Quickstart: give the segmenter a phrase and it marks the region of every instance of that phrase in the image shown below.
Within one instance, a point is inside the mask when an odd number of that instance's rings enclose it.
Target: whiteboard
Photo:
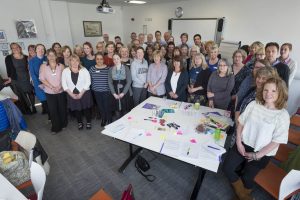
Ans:
[[[220,44],[219,49],[219,53],[220,53],[222,58],[226,58],[228,61],[231,66],[233,63],[232,58],[233,54],[236,50],[240,48],[241,42],[242,41],[237,42],[227,41],[222,41]]]
[[[183,33],[188,33],[189,39],[188,37],[188,42],[191,46],[194,42],[193,41],[193,36],[196,34],[200,34],[202,38],[202,41],[206,41],[211,40],[215,41],[216,37],[216,33],[217,27],[218,18],[183,18],[181,19],[171,19],[171,26],[172,36],[173,36],[175,40],[175,44],[178,45],[181,43],[180,39],[180,35]]]

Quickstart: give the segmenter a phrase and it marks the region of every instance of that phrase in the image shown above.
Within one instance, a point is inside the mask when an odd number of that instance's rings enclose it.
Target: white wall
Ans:
[[[90,41],[95,46],[98,41],[102,40],[102,38],[92,37],[84,37],[83,25],[83,21],[102,21],[102,25],[103,33],[108,33],[110,37],[110,40],[114,41],[114,36],[119,35],[123,39],[123,33],[122,12],[121,7],[116,6],[112,7],[117,11],[113,14],[101,14],[96,12],[96,4],[84,4],[72,3],[68,3],[70,22],[71,30],[74,44],[81,44],[86,41]]]
[[[96,13],[96,4],[83,4],[45,0],[28,0],[24,1],[16,0],[1,0],[0,15],[0,30],[5,30],[9,42],[18,41],[24,42],[26,46],[30,44],[43,43],[48,47],[55,41],[72,46],[76,44],[81,44],[86,41],[90,41],[94,45],[103,38],[84,38],[82,21],[97,20],[102,21],[103,33],[109,33],[112,40],[115,35],[120,35],[125,43],[129,43],[130,33],[133,31],[139,33],[143,31],[143,25],[147,25],[148,32],[154,33],[156,30],[167,31],[168,19],[173,18],[175,8],[180,6],[184,9],[184,18],[219,17],[226,17],[223,39],[231,41],[241,41],[245,44],[249,44],[255,40],[259,40],[265,43],[270,41],[285,42],[290,42],[294,44],[293,58],[300,62],[300,48],[298,40],[300,33],[300,28],[296,22],[300,17],[298,10],[300,6],[300,1],[294,0],[285,1],[277,0],[252,1],[248,2],[244,0],[200,0],[191,0],[182,2],[148,5],[122,7],[114,6],[116,13],[111,15],[107,15]],[[38,35],[37,39],[18,39],[15,27],[15,19],[33,19],[36,24]],[[300,66],[297,75],[290,88],[289,111],[293,112],[295,108],[300,105],[300,88],[295,86],[300,85]],[[5,78],[6,74],[4,58],[0,53],[0,72]],[[131,22],[131,18],[136,19]],[[147,20],[151,17],[151,21]]]
[[[26,48],[30,44],[44,43],[48,49],[53,42],[59,42],[63,45],[69,45],[72,47],[76,44],[81,44],[86,41],[90,41],[95,46],[98,41],[102,40],[102,37],[84,37],[83,25],[83,21],[102,21],[103,33],[108,33],[111,37],[112,41],[117,34],[123,38],[123,33],[122,12],[121,7],[114,6],[116,13],[107,15],[96,12],[96,4],[86,4],[70,3],[61,1],[41,0],[28,0],[24,1],[16,0],[1,0],[0,13],[0,30],[4,30],[6,33],[8,42],[16,42],[14,41],[24,42]],[[19,19],[26,20],[34,19],[37,30],[37,39],[18,39],[14,21]],[[4,77],[6,77],[5,58],[0,51],[0,74]],[[23,52],[27,55],[27,49]]]
[[[1,1],[0,12],[0,30],[4,30],[6,34],[8,42],[13,42],[15,41],[20,42],[24,42],[26,47],[30,44],[34,44],[40,41],[47,41],[45,31],[43,19],[41,17],[40,7],[39,0],[28,0],[24,1],[14,0],[5,0]],[[15,21],[20,19],[23,20],[29,20],[34,19],[37,29],[37,39],[18,39],[15,25]],[[5,59],[0,51],[0,74],[6,76],[6,72],[4,60]]]
[[[250,44],[254,41],[259,40],[264,43],[272,41],[275,41],[281,44],[284,42],[290,42],[294,44],[294,48],[292,56],[300,65],[300,48],[299,44],[300,26],[298,26],[297,20],[300,19],[300,1],[296,0],[283,1],[279,0],[250,1],[240,0],[191,0],[188,1],[160,4],[126,7],[123,8],[123,24],[127,24],[124,27],[124,37],[129,38],[130,32],[134,31],[138,32],[142,32],[143,25],[148,25],[148,33],[154,33],[157,29],[164,33],[168,28],[168,19],[175,17],[174,12],[177,7],[181,6],[184,12],[183,17],[188,18],[226,17],[223,35],[225,41],[242,41],[243,44]],[[289,97],[288,108],[290,113],[294,112],[296,108],[300,106],[300,66],[296,77],[289,90]],[[152,18],[152,21],[144,20],[147,18]],[[130,21],[131,18],[135,18],[135,21]],[[184,32],[184,26],[181,31]],[[179,38],[174,39],[179,41]]]

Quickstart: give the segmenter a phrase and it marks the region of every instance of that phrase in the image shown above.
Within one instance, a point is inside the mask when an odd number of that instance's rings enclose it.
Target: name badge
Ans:
[[[94,72],[99,73],[100,73],[100,70],[97,70]]]

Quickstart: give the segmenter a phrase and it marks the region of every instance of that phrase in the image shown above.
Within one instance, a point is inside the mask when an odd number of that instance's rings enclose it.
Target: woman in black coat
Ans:
[[[169,71],[167,76],[166,78],[165,85],[167,96],[168,99],[172,99],[178,101],[186,101],[187,99],[187,88],[189,80],[187,71],[184,68],[182,60],[180,56],[176,56],[173,58],[172,65],[172,70]]]
[[[14,93],[18,96],[20,104],[20,107],[19,107],[23,114],[27,114],[36,113],[35,102],[35,97],[33,91],[33,87],[30,82],[30,79],[28,67],[28,57],[25,55],[23,55],[22,50],[19,44],[15,43],[11,43],[10,46],[12,53],[5,58],[5,62],[6,66],[8,80],[5,83],[5,85],[10,84],[11,87]]]

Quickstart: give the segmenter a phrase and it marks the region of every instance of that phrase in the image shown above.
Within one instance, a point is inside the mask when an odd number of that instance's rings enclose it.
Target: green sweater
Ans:
[[[288,159],[280,164],[281,169],[282,167],[288,174],[292,169],[299,170],[300,170],[300,146],[297,147],[297,148],[290,153]]]

